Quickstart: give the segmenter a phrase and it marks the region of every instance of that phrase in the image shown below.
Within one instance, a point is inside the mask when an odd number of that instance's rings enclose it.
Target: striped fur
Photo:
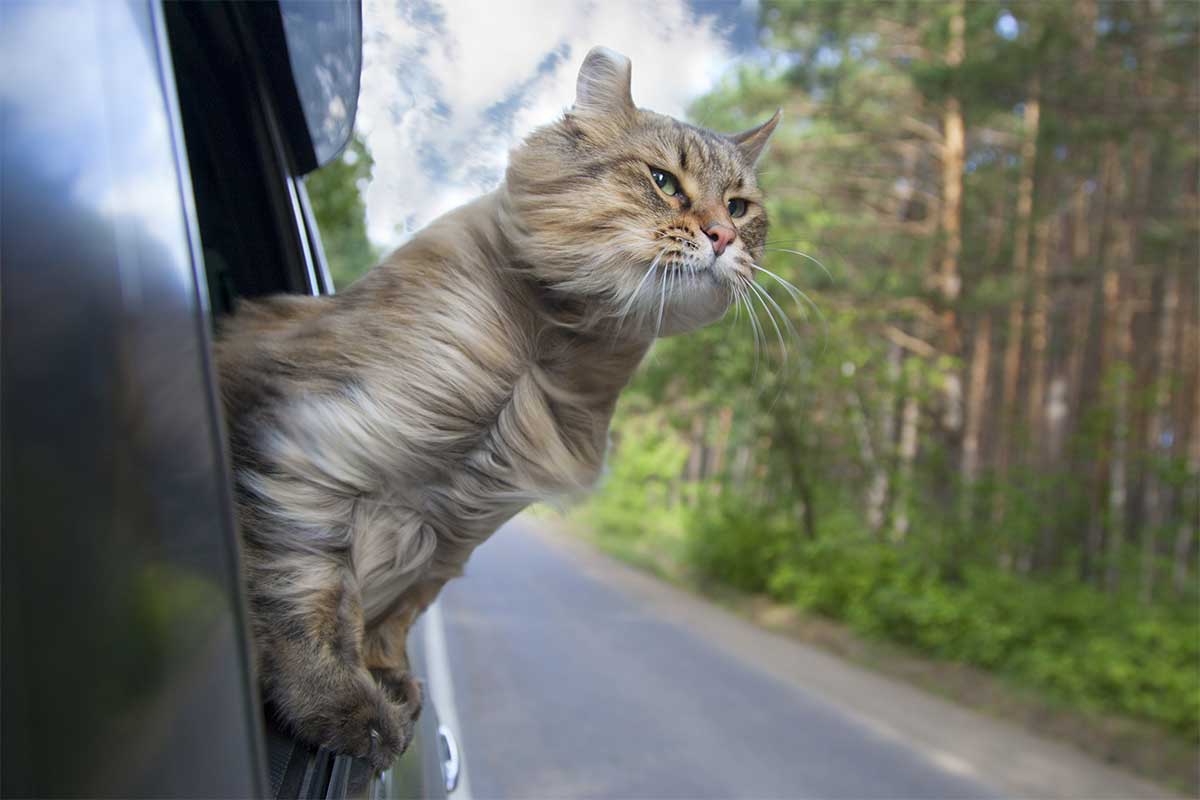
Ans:
[[[265,692],[283,719],[302,737],[385,765],[407,745],[421,700],[403,653],[406,630],[448,580],[460,574],[472,550],[530,502],[585,492],[601,472],[610,420],[619,394],[655,337],[685,332],[720,318],[732,301],[734,281],[760,253],[767,225],[752,166],[775,121],[738,137],[724,137],[635,107],[629,95],[629,61],[599,47],[584,60],[575,107],[562,119],[533,133],[514,153],[502,187],[436,221],[344,293],[328,298],[282,297],[245,305],[221,328],[216,345],[224,405],[230,430],[253,624]],[[718,258],[701,228],[715,221],[737,227],[738,239]],[[689,201],[665,196],[649,177],[651,165],[678,175]],[[725,205],[734,196],[751,201],[745,218],[731,220]]]

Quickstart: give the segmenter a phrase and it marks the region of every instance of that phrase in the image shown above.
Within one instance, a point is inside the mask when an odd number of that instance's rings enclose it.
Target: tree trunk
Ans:
[[[1096,251],[1098,259],[1112,210],[1109,190],[1111,185],[1108,159],[1102,159],[1100,189],[1094,197],[1104,199],[1100,209],[1094,209],[1088,189],[1093,180],[1094,167],[1088,147],[1083,158],[1073,200],[1072,269],[1087,275],[1075,309],[1066,369],[1067,391],[1067,410],[1062,433],[1056,440],[1057,454],[1062,454],[1069,431],[1077,431],[1085,404],[1088,373],[1084,369],[1092,341],[1097,291],[1090,254]],[[1073,0],[1073,14],[1080,48],[1074,60],[1077,74],[1088,74],[1093,70],[1097,36],[1098,0]],[[1102,516],[1095,511],[1095,502],[1089,502],[1082,521],[1083,537],[1079,574],[1084,581],[1096,579],[1103,537]],[[1080,476],[1084,493],[1091,495],[1098,491],[1099,471],[1095,463],[1072,464]],[[1095,453],[1095,462],[1103,459],[1103,451]],[[1103,361],[1103,346],[1099,360]]]
[[[1034,171],[1037,155],[1037,143],[1040,120],[1040,81],[1035,77],[1031,83],[1023,114],[1023,134],[1021,150],[1021,164],[1015,220],[1012,274],[1017,293],[1009,312],[1003,367],[999,424],[1000,430],[997,443],[997,474],[1000,484],[993,515],[997,523],[1003,518],[1005,485],[1011,459],[1012,431],[1016,418],[1016,402],[1020,373],[1030,232],[1033,205]]]
[[[865,497],[867,524],[872,533],[877,535],[882,527],[882,499],[875,497],[877,483],[875,478],[886,466],[873,443],[864,404],[857,389],[851,388],[846,394],[846,401],[851,417],[851,424],[858,442],[859,456],[865,471],[871,478],[868,483]]]
[[[1101,182],[1104,196],[1104,205],[1100,220],[1098,251],[1103,270],[1101,285],[1101,314],[1099,359],[1094,373],[1099,377],[1099,397],[1107,399],[1107,391],[1104,381],[1115,361],[1116,340],[1115,332],[1119,326],[1115,318],[1115,305],[1108,293],[1110,282],[1114,290],[1119,287],[1119,277],[1114,266],[1117,261],[1118,238],[1115,231],[1117,218],[1124,213],[1125,189],[1117,143],[1110,141],[1104,145]],[[1092,464],[1091,495],[1093,509],[1088,518],[1086,542],[1083,561],[1085,575],[1099,586],[1103,586],[1106,573],[1103,554],[1106,525],[1106,516],[1098,511],[1107,507],[1108,495],[1106,491],[1110,471],[1111,441],[1106,441]]]
[[[1121,559],[1125,541],[1128,486],[1129,402],[1133,345],[1131,329],[1132,301],[1121,296],[1121,279],[1118,271],[1110,270],[1104,275],[1104,294],[1109,327],[1108,338],[1113,344],[1113,357],[1108,376],[1111,382],[1113,423],[1109,461],[1107,502],[1108,520],[1106,552],[1105,588],[1114,593],[1119,587],[1121,575]]]
[[[879,408],[880,428],[878,456],[867,495],[867,520],[873,533],[878,534],[882,531],[886,516],[891,471],[894,465],[895,443],[895,389],[900,384],[902,352],[901,346],[893,342],[889,347],[886,372],[880,393]]]
[[[713,447],[713,456],[709,471],[709,477],[721,478],[727,451],[729,444],[733,418],[733,407],[725,406],[719,410],[717,431]]]
[[[1164,276],[1161,307],[1158,317],[1159,324],[1152,408],[1146,431],[1146,450],[1148,461],[1143,487],[1143,509],[1145,520],[1142,533],[1141,578],[1139,597],[1142,603],[1149,603],[1153,598],[1156,575],[1157,539],[1164,521],[1164,488],[1158,478],[1159,462],[1163,455],[1169,455],[1169,446],[1164,450],[1163,439],[1169,422],[1172,371],[1175,365],[1174,350],[1176,335],[1176,323],[1179,304],[1179,275],[1172,269]]]
[[[1130,328],[1133,304],[1121,296],[1121,268],[1130,267],[1134,252],[1133,227],[1130,218],[1130,183],[1120,164],[1118,146],[1114,141],[1106,145],[1106,159],[1112,166],[1111,207],[1116,211],[1111,221],[1113,233],[1109,263],[1103,275],[1103,289],[1105,325],[1105,353],[1104,374],[1112,418],[1108,452],[1106,504],[1107,519],[1104,585],[1108,592],[1118,590],[1121,576],[1120,561],[1126,538],[1127,471],[1130,380],[1131,375],[1132,335]]]
[[[1184,414],[1180,416],[1181,428],[1186,418],[1186,477],[1179,501],[1181,518],[1173,549],[1172,586],[1177,597],[1184,595],[1189,587],[1188,580],[1190,555],[1200,530],[1200,282],[1193,278],[1193,284],[1188,293],[1190,312],[1184,316],[1184,335],[1181,348],[1181,376],[1189,385],[1191,404],[1183,404]],[[1191,381],[1185,380],[1190,371]]]
[[[701,413],[696,413],[692,425],[690,440],[690,451],[687,466],[687,477],[684,494],[686,505],[695,506],[700,498],[704,493],[703,482],[708,446],[708,415]]]
[[[965,527],[969,524],[973,515],[974,501],[974,488],[980,474],[980,441],[987,396],[987,383],[990,361],[992,320],[990,314],[983,313],[977,322],[974,331],[968,389],[965,427],[963,440],[962,465],[965,484],[963,495],[961,516]]]
[[[732,478],[737,485],[744,485],[750,476],[753,467],[752,462],[752,448],[747,444],[742,444],[737,448],[731,469]]]
[[[1094,283],[1089,280],[1079,293],[1078,307],[1075,311],[1070,340],[1071,346],[1067,360],[1068,409],[1078,412],[1083,402],[1083,367],[1092,328],[1094,300],[1096,292]],[[1076,188],[1073,204],[1073,231],[1071,251],[1072,269],[1082,272],[1090,254],[1091,242],[1089,218],[1090,206],[1086,189],[1087,180],[1081,180]],[[1107,223],[1107,208],[1101,212],[1101,223]],[[1061,455],[1061,443],[1057,452]]]
[[[1050,385],[1044,422],[1045,463],[1053,469],[1062,463],[1068,430],[1072,427],[1072,413],[1077,414],[1082,402],[1082,370],[1090,338],[1094,287],[1089,281],[1084,287],[1072,291],[1072,296],[1068,301],[1065,340],[1069,349]],[[1073,191],[1070,224],[1070,270],[1076,273],[1084,272],[1090,249],[1089,221],[1088,216],[1089,207],[1085,181],[1080,180]]]
[[[1035,464],[1041,463],[1044,422],[1047,349],[1049,336],[1048,315],[1048,252],[1051,240],[1055,237],[1057,227],[1052,220],[1042,220],[1036,227],[1034,254],[1032,261],[1032,300],[1029,317],[1030,349],[1029,367],[1028,420],[1027,427],[1030,439],[1030,450]]]
[[[1120,580],[1120,559],[1127,532],[1126,507],[1128,500],[1128,456],[1130,433],[1130,395],[1134,372],[1133,360],[1134,350],[1131,326],[1136,297],[1119,298],[1119,275],[1111,277],[1116,284],[1112,314],[1118,327],[1114,332],[1118,367],[1114,377],[1112,458],[1110,462],[1108,568],[1106,572],[1106,587],[1115,592]],[[1145,125],[1135,126],[1131,139],[1131,156],[1126,209],[1115,221],[1115,256],[1122,269],[1132,276],[1137,270],[1141,227],[1149,202],[1149,187],[1151,176],[1151,136]],[[1160,10],[1157,3],[1142,2],[1140,6],[1144,23],[1137,38],[1138,70],[1135,82],[1135,93],[1140,101],[1146,102],[1152,98],[1155,64],[1147,32],[1155,29],[1154,21]],[[1109,295],[1109,275],[1105,274],[1105,294]]]
[[[957,314],[957,305],[961,290],[960,258],[962,243],[962,205],[965,152],[965,126],[960,100],[953,92],[946,100],[943,117],[941,232],[944,239],[937,280],[940,305],[944,353],[952,357],[959,356],[961,349],[961,336]],[[945,430],[956,432],[962,427],[962,381],[957,367],[946,377],[942,423]],[[950,39],[946,53],[946,66],[954,71],[962,65],[965,54],[965,0],[955,0],[950,23]]]
[[[915,392],[909,389],[904,397],[898,454],[896,497],[892,528],[892,535],[895,541],[902,541],[906,538],[910,525],[909,511],[914,464],[918,446],[919,403]]]
[[[792,420],[788,419],[776,429],[777,445],[782,448],[788,463],[792,493],[801,501],[800,517],[803,531],[808,539],[815,540],[817,536],[814,497],[808,474],[811,459],[809,443],[804,438],[804,431],[793,427]]]
[[[1058,227],[1054,219],[1044,219],[1035,224],[1034,251],[1031,263],[1031,303],[1029,317],[1029,332],[1028,393],[1026,407],[1026,429],[1029,443],[1025,453],[1030,466],[1039,471],[1044,465],[1044,459],[1047,449],[1043,435],[1048,426],[1046,419],[1046,376],[1049,329],[1048,264],[1050,242],[1056,235]],[[1055,529],[1049,520],[1041,519],[1034,546],[1024,554],[1021,560],[1025,572],[1047,560],[1053,547]],[[1037,492],[1036,502],[1043,503],[1049,500],[1042,487],[1036,488],[1030,487],[1030,491]]]

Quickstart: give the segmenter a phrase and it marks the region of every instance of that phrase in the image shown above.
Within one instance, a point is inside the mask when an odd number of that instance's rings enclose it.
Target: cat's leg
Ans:
[[[448,579],[440,578],[421,581],[408,589],[400,596],[384,618],[367,631],[365,641],[365,664],[389,694],[398,702],[416,702],[420,709],[421,693],[420,685],[411,672],[411,668],[407,655],[407,635],[416,620],[436,598]]]
[[[260,672],[266,694],[299,737],[339,752],[367,759],[375,769],[384,769],[409,745],[419,704],[419,696],[389,696],[363,664],[364,623],[358,587],[350,570],[333,558],[291,554],[277,563],[265,564],[260,560],[250,568],[251,598],[255,629],[260,645]]]

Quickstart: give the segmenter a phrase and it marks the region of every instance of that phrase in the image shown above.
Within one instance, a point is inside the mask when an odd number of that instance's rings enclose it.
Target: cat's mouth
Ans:
[[[661,270],[663,277],[680,274],[684,276],[719,283],[728,283],[736,280],[739,273],[749,278],[750,271],[741,263],[741,259],[724,256],[719,256],[714,253],[703,254],[696,252],[686,252],[662,259]]]
[[[658,239],[667,242],[668,246],[656,260],[660,262],[662,278],[666,278],[673,273],[684,273],[694,277],[703,276],[707,279],[718,283],[734,281],[739,272],[748,278],[751,270],[741,264],[742,259],[737,256],[731,248],[723,254],[718,254],[708,247],[706,242],[700,242],[689,236],[681,235],[681,229],[658,233]]]
[[[715,279],[716,277],[715,263],[690,260],[684,260],[672,261],[661,268],[665,276],[674,273],[681,273],[685,276],[696,277],[702,277],[706,276]]]

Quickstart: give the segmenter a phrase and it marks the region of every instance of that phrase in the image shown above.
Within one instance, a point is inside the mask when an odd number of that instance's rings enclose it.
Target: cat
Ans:
[[[694,330],[720,318],[751,279],[751,263],[762,256],[768,222],[753,168],[781,115],[743,133],[727,137],[636,107],[630,95],[631,63],[615,51],[594,47],[580,66],[575,103],[558,121],[536,130],[513,153],[501,187],[435,221],[344,292],[328,297],[283,296],[242,304],[217,332],[216,355],[231,446],[253,634],[265,696],[298,737],[384,768],[408,746],[422,698],[404,652],[407,630],[450,578],[460,575],[471,551],[529,503],[588,490],[600,475],[615,401],[655,338]]]

